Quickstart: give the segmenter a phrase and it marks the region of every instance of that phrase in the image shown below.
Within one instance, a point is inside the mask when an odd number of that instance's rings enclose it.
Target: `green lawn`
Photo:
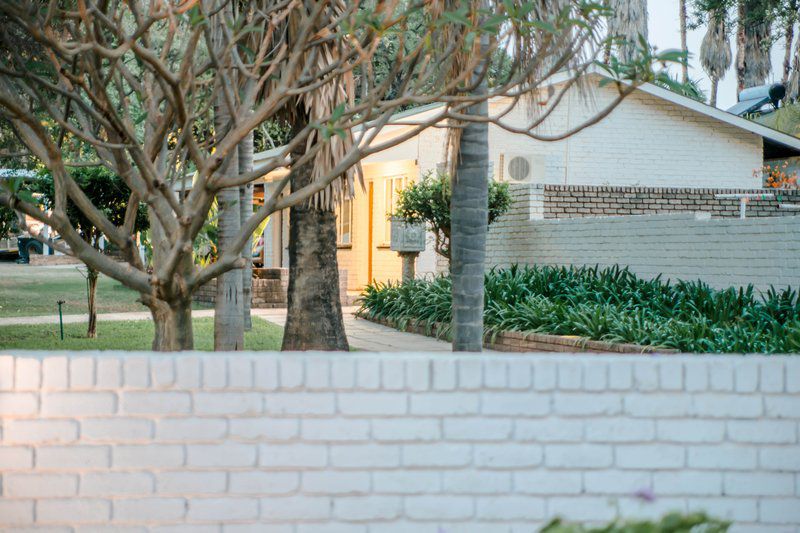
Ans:
[[[62,309],[64,314],[87,314],[86,280],[75,266],[51,267],[35,267],[4,262],[0,266],[0,317],[57,315],[58,311],[57,300],[65,300]],[[125,287],[117,281],[101,275],[99,279],[97,293],[97,303],[98,313],[145,311],[149,310],[138,301],[139,294]],[[204,308],[198,304],[195,308]]]
[[[65,324],[65,341],[60,341],[58,324],[50,324],[0,327],[0,349],[63,350],[150,350],[153,337],[153,323],[147,319],[139,321],[99,321],[97,327],[98,337],[94,339],[85,338],[86,327],[85,323]],[[253,316],[253,329],[245,334],[245,346],[246,350],[265,351],[280,350],[283,331],[281,327]],[[194,326],[195,350],[213,351],[213,318],[195,318]]]

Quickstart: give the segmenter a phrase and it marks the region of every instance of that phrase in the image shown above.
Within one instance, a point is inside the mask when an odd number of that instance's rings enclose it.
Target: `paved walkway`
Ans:
[[[357,307],[343,307],[345,328],[350,346],[361,351],[401,352],[415,351],[436,352],[451,352],[450,343],[416,334],[403,332],[368,321],[355,318],[354,313]],[[0,326],[49,324],[58,323],[58,315],[28,317],[8,317],[0,318]],[[150,312],[128,312],[126,313],[106,313],[98,314],[98,321],[151,320]],[[253,309],[252,314],[282,327],[286,320],[286,309]],[[63,315],[64,323],[84,323],[88,321],[88,315]],[[213,309],[193,310],[193,317],[212,317],[214,313]]]
[[[419,351],[432,352],[451,352],[451,344],[437,339],[411,333],[402,332],[373,322],[356,318],[354,314],[358,307],[343,307],[345,329],[350,347],[364,351],[399,352]],[[278,325],[284,326],[286,318],[286,309],[254,309],[253,314]]]

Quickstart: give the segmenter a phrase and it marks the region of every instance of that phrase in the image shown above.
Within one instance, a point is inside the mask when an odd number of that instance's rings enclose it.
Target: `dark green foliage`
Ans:
[[[791,289],[780,291],[772,289],[759,297],[751,287],[737,289],[715,290],[700,281],[665,282],[660,279],[641,280],[628,270],[617,267],[603,269],[595,268],[515,267],[492,271],[486,274],[484,324],[488,336],[507,330],[583,336],[593,339],[677,349],[686,352],[749,353],[791,353],[800,351],[800,303],[797,292]],[[362,296],[360,315],[393,321],[402,329],[408,324],[445,324],[438,334],[448,336],[451,317],[451,283],[448,276],[425,280],[415,280],[404,284],[380,283],[367,286]]]
[[[110,222],[116,226],[120,226],[124,223],[125,214],[131,191],[122,179],[104,167],[85,167],[72,170],[70,174],[77,184],[89,199],[92,204],[99,209]],[[72,225],[81,235],[84,240],[97,247],[97,239],[101,236],[100,232],[85,214],[72,203],[68,202],[67,215]],[[31,182],[32,191],[41,195],[44,206],[48,209],[52,208],[55,198],[55,191],[53,178],[48,172],[42,172],[39,177]],[[134,225],[134,232],[146,230],[148,226],[147,212],[145,204],[140,204]]]
[[[0,239],[3,239],[17,231],[17,217],[14,211],[4,206],[0,205]]]
[[[676,513],[672,513],[665,516],[658,522],[646,521],[627,522],[623,523],[615,522],[605,526],[588,528],[580,525],[566,525],[559,520],[555,520],[542,529],[540,533],[723,533],[727,532],[730,524],[710,517],[703,513],[698,513],[683,515]]]
[[[445,257],[449,257],[449,247],[451,222],[450,215],[451,190],[450,179],[448,174],[429,172],[420,181],[410,185],[400,192],[396,211],[393,215],[401,218],[408,223],[425,223],[430,230],[434,233],[436,241],[435,247],[437,252]],[[490,225],[510,208],[512,200],[509,191],[508,184],[490,181],[489,188],[489,215],[488,224]]]

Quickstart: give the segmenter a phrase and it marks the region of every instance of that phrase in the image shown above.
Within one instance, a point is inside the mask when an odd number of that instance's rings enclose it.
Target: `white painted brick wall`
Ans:
[[[85,353],[74,356],[3,356],[0,366],[6,374],[0,398],[2,416],[0,530],[105,531],[457,532],[532,531],[556,515],[593,524],[621,517],[655,517],[671,510],[701,510],[735,521],[734,532],[800,532],[800,358],[773,356],[666,356],[499,355],[339,354],[126,355]],[[647,503],[634,493],[652,490],[657,500]]]
[[[487,244],[487,267],[516,264],[609,266],[617,264],[628,267],[635,273],[647,279],[661,274],[663,279],[703,280],[713,286],[722,288],[752,284],[759,290],[767,290],[771,284],[780,289],[800,286],[800,217],[771,217],[739,219],[709,219],[691,214],[679,214],[540,220],[525,220],[523,215],[515,211],[512,219],[504,219],[491,226]],[[722,377],[715,373],[715,380],[726,379],[728,388],[732,390],[732,376]],[[715,388],[724,386],[715,381]]]

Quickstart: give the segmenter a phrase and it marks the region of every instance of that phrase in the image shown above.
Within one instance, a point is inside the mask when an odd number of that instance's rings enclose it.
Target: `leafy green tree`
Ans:
[[[122,225],[125,220],[130,192],[124,180],[104,167],[84,167],[73,169],[70,173],[71,177],[92,203],[100,209],[105,217],[115,225]],[[103,249],[101,240],[103,233],[81,209],[76,206],[74,202],[68,201],[66,210],[66,214],[72,225],[86,243],[99,252]],[[29,190],[40,198],[44,208],[50,210],[55,205],[56,189],[52,175],[48,172],[42,172],[37,179],[30,180]],[[88,308],[89,320],[86,337],[92,338],[96,337],[96,323],[97,319],[96,302],[96,293],[99,271],[87,264],[88,296]],[[134,232],[145,231],[148,227],[147,209],[141,203],[137,211],[132,211],[135,217],[133,224]]]
[[[451,214],[451,181],[449,175],[430,171],[418,182],[409,185],[399,193],[398,206],[393,215],[399,217],[409,224],[424,223],[434,235],[435,239],[434,247],[436,252],[449,260],[450,256]],[[510,209],[512,201],[508,184],[490,180],[488,194],[488,226]]]

